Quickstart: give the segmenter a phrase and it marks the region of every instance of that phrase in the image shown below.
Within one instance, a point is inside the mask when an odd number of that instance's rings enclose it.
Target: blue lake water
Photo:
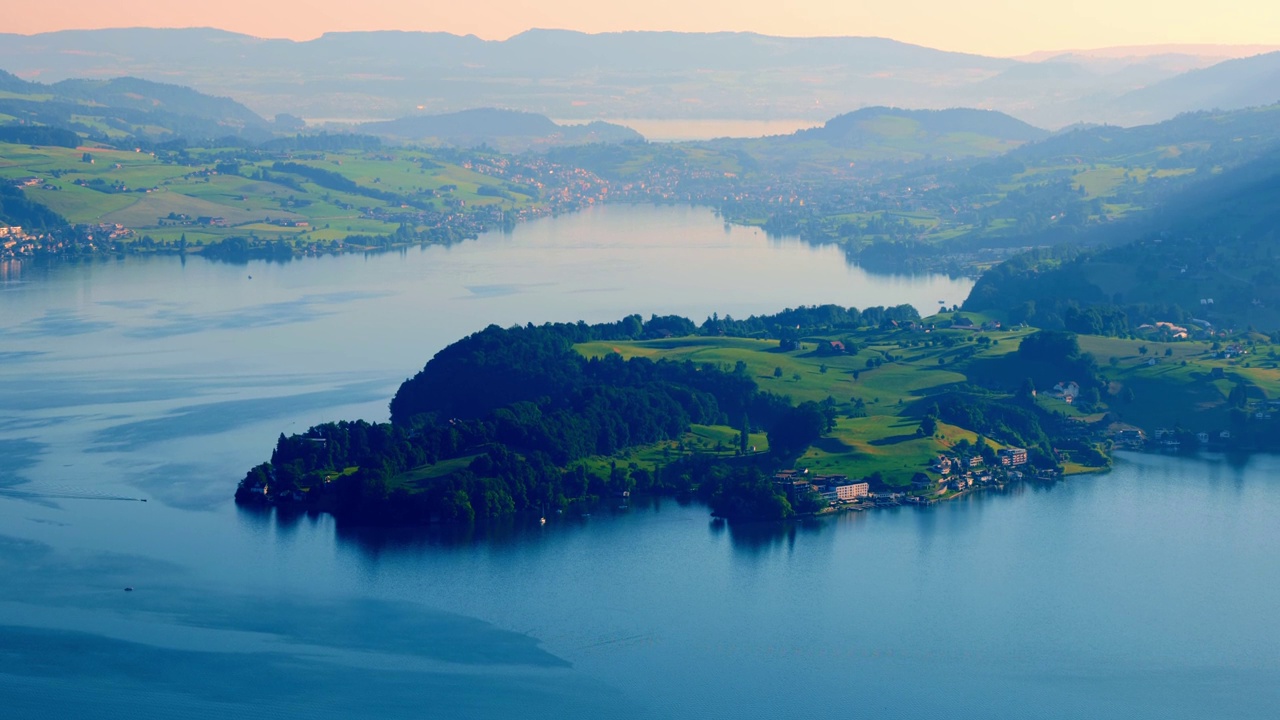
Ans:
[[[862,307],[910,302],[925,310],[964,299],[969,284],[944,278],[868,276],[836,251],[724,226],[705,209],[609,207],[534,223],[453,247],[242,266],[163,258],[9,269],[0,297],[0,716],[8,717],[264,717],[648,718],[835,717],[1264,718],[1280,706],[1279,460],[1124,456],[1113,473],[936,506],[846,516],[786,527],[731,527],[711,522],[704,508],[664,500],[541,527],[516,522],[484,531],[377,534],[335,527],[330,518],[238,511],[229,501],[236,479],[268,455],[276,435],[337,418],[384,419],[390,393],[445,343],[490,323],[615,319],[630,312],[743,315],[824,301]]]

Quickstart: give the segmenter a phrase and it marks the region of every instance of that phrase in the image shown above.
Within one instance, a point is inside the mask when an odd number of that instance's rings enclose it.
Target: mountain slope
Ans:
[[[192,142],[233,136],[253,141],[265,140],[273,134],[273,125],[232,99],[204,95],[187,87],[126,77],[107,80],[67,80],[48,85],[23,81],[6,72],[0,75],[0,114],[14,118],[10,123],[67,129],[98,141],[121,142],[131,139],[138,142],[166,141],[180,137]]]
[[[1166,117],[1183,112],[1205,109],[1229,110],[1280,103],[1280,51],[1247,58],[1231,60],[1206,68],[1192,71],[1126,94],[1116,101],[1117,111],[1135,116],[1142,115],[1153,118]]]
[[[1241,327],[1250,324],[1268,331],[1280,328],[1280,149],[1274,149],[1253,162],[1207,178],[1178,193],[1130,225],[1131,242],[1095,252],[1040,252],[1012,260],[982,276],[964,306],[968,311],[1023,309],[1027,319],[1051,324],[1067,321],[1071,304],[1122,310],[1131,314],[1136,306],[1159,307],[1159,320],[1184,321],[1194,315],[1221,325]]]

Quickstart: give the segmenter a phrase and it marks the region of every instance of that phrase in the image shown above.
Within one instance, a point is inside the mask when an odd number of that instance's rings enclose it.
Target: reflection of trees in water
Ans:
[[[735,551],[742,554],[754,557],[783,546],[791,549],[800,535],[818,536],[830,523],[826,519],[808,518],[777,522],[730,522],[724,523],[728,530],[729,537]]]

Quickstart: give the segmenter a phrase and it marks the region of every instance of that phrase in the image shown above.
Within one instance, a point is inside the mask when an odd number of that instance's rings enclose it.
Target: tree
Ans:
[[[932,415],[928,415],[923,418],[917,431],[917,435],[924,437],[932,437],[937,431],[937,421]]]
[[[828,418],[822,407],[812,401],[806,401],[800,405],[783,412],[768,432],[770,450],[780,457],[794,457],[800,454],[822,435],[828,424]]]
[[[783,375],[783,369],[779,366],[774,369],[773,376],[775,378],[781,378]]]
[[[1142,355],[1146,355],[1148,352],[1148,347],[1145,345],[1143,345],[1139,347],[1139,353]]]

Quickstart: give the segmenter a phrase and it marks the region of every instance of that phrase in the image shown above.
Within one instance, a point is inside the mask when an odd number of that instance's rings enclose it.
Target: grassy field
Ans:
[[[1082,349],[1095,355],[1115,397],[1110,403],[1113,412],[1124,422],[1152,431],[1179,425],[1195,432],[1216,432],[1228,428],[1228,394],[1237,382],[1252,388],[1251,397],[1258,399],[1280,399],[1280,361],[1270,354],[1269,347],[1256,348],[1252,354],[1230,359],[1218,359],[1209,342],[1181,342],[1163,343],[1139,340],[1090,336],[1080,336],[1079,341]],[[1135,400],[1125,404],[1117,398],[1126,386],[1134,392]],[[1214,377],[1215,367],[1221,371],[1221,377]]]
[[[794,402],[833,400],[839,416],[835,430],[815,443],[798,461],[796,467],[860,478],[878,471],[897,484],[906,484],[915,473],[923,471],[936,455],[963,439],[976,443],[976,433],[942,423],[934,437],[919,437],[918,400],[967,380],[952,359],[960,350],[974,350],[974,358],[997,358],[1016,349],[1018,340],[1031,331],[1023,329],[981,333],[996,343],[980,345],[971,331],[942,331],[937,335],[899,331],[862,331],[850,337],[809,338],[795,351],[781,351],[778,341],[720,337],[692,337],[630,342],[594,342],[577,345],[578,351],[589,357],[615,353],[624,356],[709,363],[731,371],[740,361],[762,389],[786,396]],[[614,461],[645,465],[670,458],[672,442],[663,455],[662,447],[641,450]],[[827,355],[818,350],[832,339],[855,342],[860,350],[854,354]],[[949,335],[959,341],[954,347],[924,346],[926,338]],[[718,440],[731,456],[737,433],[724,427]],[[752,443],[762,448],[763,437],[752,436]],[[868,361],[881,360],[880,366],[868,369]],[[601,458],[595,464],[607,468],[609,459]],[[886,353],[896,358],[885,363]],[[859,404],[866,417],[859,417]]]

